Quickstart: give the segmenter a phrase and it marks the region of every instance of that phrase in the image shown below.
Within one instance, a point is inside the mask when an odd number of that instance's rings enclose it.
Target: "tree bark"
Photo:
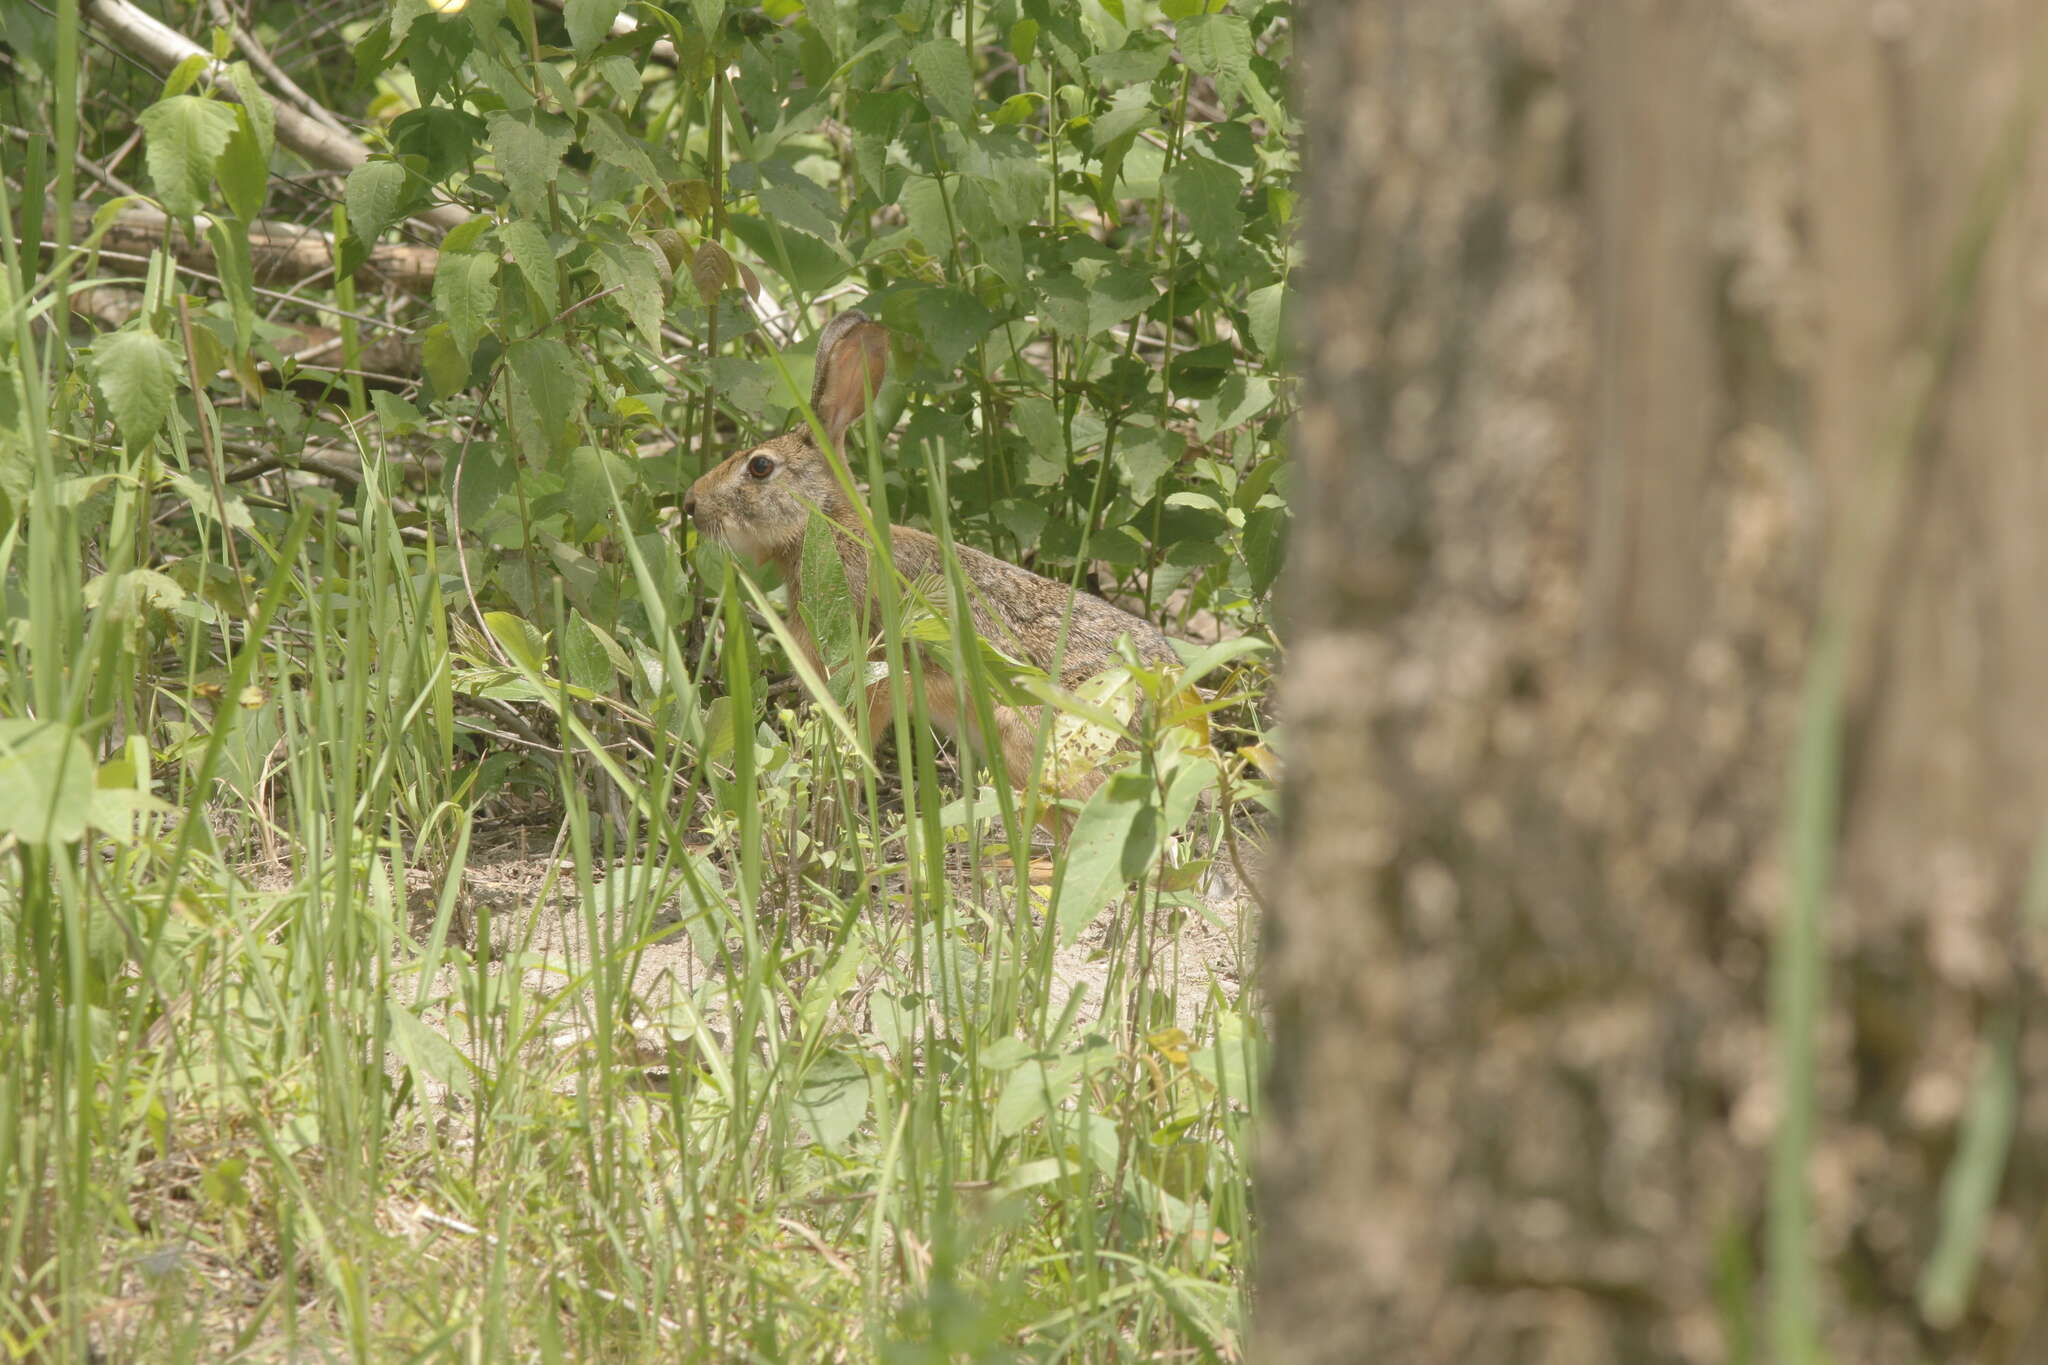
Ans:
[[[2048,19],[2019,0],[1977,5],[1815,0],[1794,7],[1703,0],[1312,0],[1304,6],[1307,177],[1289,633],[1285,828],[1264,979],[1272,1002],[1254,1358],[1277,1361],[1720,1361],[1794,1357],[1818,1342],[1838,1361],[2031,1360],[2048,1344],[2035,1304],[2044,1276],[2048,1039],[2026,1008],[2039,988],[2021,901],[2048,805]],[[1782,1149],[1806,1201],[1766,1239],[1774,1151],[1800,1051],[1773,969],[1796,971],[1793,867],[1830,865],[1790,842],[1788,800],[1800,740],[1839,740],[1839,755],[1800,778],[1835,808],[1820,829],[1835,875],[1819,882],[1825,1005],[1813,1041],[1812,1150]],[[1971,1098],[2017,1087],[2009,1153],[1963,1136]],[[1959,1152],[1988,1161],[1995,1201],[1971,1226]]]

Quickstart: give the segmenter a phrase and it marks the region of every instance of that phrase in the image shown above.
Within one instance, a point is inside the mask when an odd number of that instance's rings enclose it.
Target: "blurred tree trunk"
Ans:
[[[1276,1031],[1259,1193],[1263,1221],[1254,1358],[1272,1362],[1794,1361],[1816,1340],[1839,1362],[2048,1360],[2048,1038],[2035,1014],[2041,962],[2019,907],[2048,806],[2048,227],[2048,12],[2026,0],[1805,0],[1795,5],[1684,0],[1306,0],[1301,39],[1309,179],[1297,339],[1303,374],[1289,609],[1287,825],[1265,971]],[[1801,877],[1820,890],[1818,965],[1802,979],[1793,907]],[[1813,1149],[1786,1169],[1771,1222],[1773,1147],[1806,1100]],[[1810,1084],[1799,1083],[1801,990],[1823,978]],[[1989,1206],[1972,1225],[1967,1159]],[[1792,802],[1797,746],[1816,756]]]

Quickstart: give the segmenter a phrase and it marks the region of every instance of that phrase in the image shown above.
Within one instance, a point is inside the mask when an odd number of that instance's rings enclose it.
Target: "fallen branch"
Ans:
[[[206,60],[208,79],[219,79],[225,68],[206,51],[127,0],[84,0],[81,12],[125,50],[166,72],[195,55]],[[323,124],[288,102],[274,102],[277,139],[312,164],[331,171],[347,173],[370,159],[368,149],[358,140]],[[449,204],[423,210],[414,217],[440,230],[447,231],[469,218],[465,211]],[[232,85],[222,82],[222,90],[232,96]]]
[[[255,280],[271,284],[307,279],[332,271],[336,248],[331,234],[311,227],[272,220],[258,220],[249,226],[249,247]],[[213,249],[204,236],[169,231],[171,220],[160,210],[145,204],[123,209],[102,240],[104,247],[145,255],[157,245],[166,245],[181,264],[205,271],[216,270]],[[409,293],[423,296],[430,293],[439,258],[437,248],[406,243],[373,245],[362,270]],[[195,220],[199,234],[211,224],[204,214]],[[81,209],[78,219],[83,233],[90,214]]]

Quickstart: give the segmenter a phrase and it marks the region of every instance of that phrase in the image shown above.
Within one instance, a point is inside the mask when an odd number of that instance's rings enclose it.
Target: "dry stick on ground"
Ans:
[[[127,0],[84,0],[83,15],[124,50],[167,72],[194,55],[207,60],[208,79],[218,78],[224,68],[203,49]],[[274,103],[277,139],[311,163],[331,171],[348,172],[369,160],[369,151],[359,140],[332,129],[288,102]],[[438,205],[414,216],[444,232],[467,220],[469,214],[454,205]],[[223,93],[233,94],[231,86],[224,86]]]
[[[253,276],[262,281],[303,280],[333,270],[336,247],[332,235],[313,227],[260,218],[249,225],[248,240]],[[109,226],[102,240],[103,248],[144,252],[164,244],[181,264],[210,269],[216,264],[213,249],[200,234],[212,222],[205,214],[195,216],[195,233],[173,231],[170,217],[151,205],[139,204],[124,209]],[[414,295],[429,293],[438,264],[438,250],[431,246],[403,243],[385,243],[372,246],[361,268]],[[82,210],[73,215],[81,234],[89,227],[90,213]],[[323,311],[337,311],[324,302]]]

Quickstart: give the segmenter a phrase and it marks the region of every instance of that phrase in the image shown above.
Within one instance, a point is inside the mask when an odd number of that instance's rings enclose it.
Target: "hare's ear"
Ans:
[[[859,419],[873,394],[880,388],[889,361],[886,330],[854,309],[835,316],[820,333],[811,404],[833,445],[838,447],[846,431]]]

